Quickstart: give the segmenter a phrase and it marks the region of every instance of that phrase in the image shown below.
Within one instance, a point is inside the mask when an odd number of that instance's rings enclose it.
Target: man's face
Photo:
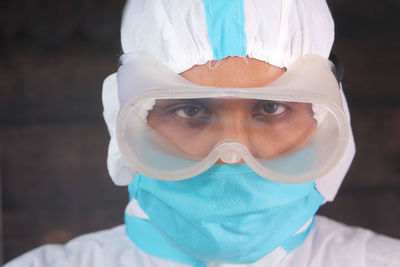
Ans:
[[[312,134],[316,128],[316,122],[313,117],[312,104],[292,102],[279,102],[266,100],[252,99],[206,98],[202,99],[180,99],[158,100],[148,116],[148,124],[162,136],[188,154],[197,157],[206,157],[219,141],[226,139],[234,139],[243,143],[256,158],[265,159],[276,158],[293,149]],[[277,79],[287,71],[255,59],[248,59],[248,65],[243,58],[235,57],[230,57],[222,60],[218,68],[210,69],[209,64],[197,65],[179,75],[191,82],[202,86],[244,88],[265,86]]]

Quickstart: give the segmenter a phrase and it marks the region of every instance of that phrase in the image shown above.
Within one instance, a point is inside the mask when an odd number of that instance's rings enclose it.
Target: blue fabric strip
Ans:
[[[166,240],[149,220],[135,217],[125,214],[126,233],[131,240],[142,250],[146,253],[159,258],[167,260],[173,260],[185,264],[196,266],[205,266],[206,264],[198,260],[192,258],[188,256],[179,250],[174,247]]]
[[[312,222],[306,230],[292,237],[288,240],[284,242],[285,243],[280,246],[289,253],[294,250],[302,244],[308,235],[310,231],[313,227],[315,223],[315,217],[314,215]]]
[[[175,248],[169,243],[166,240],[156,229],[149,220],[135,217],[125,214],[125,220],[127,235],[141,250],[153,256],[167,260],[172,260],[195,266],[206,266],[206,263],[194,259]],[[294,250],[302,244],[315,224],[315,216],[314,216],[311,224],[305,231],[290,238],[280,246],[289,253]]]
[[[244,13],[243,0],[204,0],[203,2],[205,11],[209,41],[212,48],[215,60],[223,59],[229,56],[239,56],[243,57],[247,55],[246,48],[246,39],[244,25]]]

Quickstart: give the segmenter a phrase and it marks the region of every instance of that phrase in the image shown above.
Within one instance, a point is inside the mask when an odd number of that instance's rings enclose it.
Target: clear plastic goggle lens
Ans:
[[[226,139],[234,139],[245,145],[252,155],[258,159],[271,159],[280,157],[297,146],[309,137],[315,130],[317,126],[312,109],[312,105],[307,103],[284,102],[250,99],[220,99],[207,98],[203,99],[167,99],[157,100],[146,118],[146,123],[166,140],[184,153],[190,156],[204,158],[214,149],[219,142]]]
[[[337,148],[341,143],[339,126],[333,114],[321,107],[316,111],[311,103],[280,101],[260,99],[228,98],[187,98],[185,99],[159,99],[152,101],[139,102],[125,111],[124,127],[120,134],[119,141],[125,155],[134,161],[139,170],[154,178],[174,180],[188,178],[200,173],[215,163],[232,164],[246,161],[256,172],[265,177],[290,183],[314,179],[316,172],[325,164],[332,164],[340,152]]]

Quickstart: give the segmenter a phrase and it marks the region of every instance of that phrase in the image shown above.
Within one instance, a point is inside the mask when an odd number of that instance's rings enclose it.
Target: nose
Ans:
[[[231,149],[227,149],[223,151],[220,156],[219,161],[224,162],[221,164],[235,164],[244,162],[239,151],[233,150]]]
[[[220,140],[225,140],[227,139],[232,140],[236,140],[244,145],[250,150],[250,142],[248,133],[249,131],[247,123],[240,109],[237,109],[229,113],[229,115],[225,116],[224,120],[222,121],[220,130],[221,132]],[[222,154],[216,163],[219,164],[233,164],[244,163],[243,159],[238,151],[234,150],[226,149]]]

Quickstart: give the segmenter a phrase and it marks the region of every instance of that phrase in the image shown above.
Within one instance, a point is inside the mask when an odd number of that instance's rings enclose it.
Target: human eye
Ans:
[[[198,106],[192,105],[188,105],[184,106],[178,107],[173,110],[173,113],[177,116],[183,119],[195,118],[200,117],[205,113],[204,109]]]
[[[291,110],[290,106],[282,103],[281,102],[271,101],[262,101],[257,104],[253,110],[253,117],[257,119],[270,118],[280,117],[282,115]]]
[[[210,112],[204,106],[197,104],[192,103],[194,104],[183,104],[172,107],[170,113],[175,117],[181,121],[191,126],[196,126],[204,124],[208,122],[209,122],[211,115],[210,117]]]

